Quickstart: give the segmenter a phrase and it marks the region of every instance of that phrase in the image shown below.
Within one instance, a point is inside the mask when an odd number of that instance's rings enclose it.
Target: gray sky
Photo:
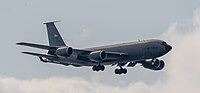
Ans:
[[[49,21],[60,20],[63,22],[56,24],[66,43],[71,46],[77,48],[81,48],[94,46],[135,40],[139,39],[156,38],[167,31],[171,24],[177,21],[185,24],[180,24],[177,26],[182,26],[193,23],[192,21],[194,10],[198,8],[199,4],[199,0],[164,0],[166,1],[158,0],[0,0],[0,18],[1,32],[0,36],[1,48],[0,47],[1,55],[0,76],[7,77],[11,77],[22,80],[37,78],[43,78],[43,79],[55,76],[74,77],[82,78],[89,81],[96,80],[109,85],[126,85],[136,82],[141,81],[147,84],[152,84],[156,81],[164,82],[167,77],[167,67],[164,71],[156,72],[146,70],[139,66],[128,69],[128,74],[120,76],[114,74],[115,67],[107,67],[105,71],[100,73],[92,72],[91,68],[75,68],[70,66],[68,67],[52,64],[44,64],[40,62],[38,58],[21,54],[20,51],[32,51],[44,53],[47,51],[43,51],[25,47],[15,46],[16,42],[24,41],[44,44],[48,44],[45,26],[41,23]]]

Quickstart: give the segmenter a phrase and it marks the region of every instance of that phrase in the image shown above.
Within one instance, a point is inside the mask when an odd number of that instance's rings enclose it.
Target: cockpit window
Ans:
[[[166,42],[162,42],[162,45],[166,45]]]

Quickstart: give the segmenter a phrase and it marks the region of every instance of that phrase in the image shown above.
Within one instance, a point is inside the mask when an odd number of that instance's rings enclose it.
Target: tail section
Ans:
[[[60,22],[58,21],[53,21],[55,22],[50,22],[44,23],[46,26],[48,34],[49,45],[51,46],[55,46],[59,47],[66,46],[66,45],[63,40],[55,25],[54,23],[56,22]]]

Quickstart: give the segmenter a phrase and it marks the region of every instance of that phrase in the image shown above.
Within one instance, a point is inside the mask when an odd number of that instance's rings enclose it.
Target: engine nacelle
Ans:
[[[163,69],[165,65],[164,61],[160,60],[161,61],[157,60],[155,61],[144,61],[146,62],[142,63],[143,67],[148,69],[155,70],[162,70]]]
[[[70,47],[60,47],[62,48],[58,48],[55,53],[57,55],[61,56],[66,57],[70,56],[73,52],[73,49]]]
[[[107,53],[104,51],[93,51],[95,52],[91,52],[89,55],[89,59],[96,62],[102,61],[106,59],[107,57]]]

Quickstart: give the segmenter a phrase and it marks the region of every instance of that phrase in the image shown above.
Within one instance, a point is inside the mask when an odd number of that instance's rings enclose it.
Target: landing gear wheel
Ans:
[[[117,74],[121,75],[122,73],[125,74],[127,73],[127,69],[122,69],[124,68],[120,69],[115,69],[115,74]]]
[[[119,69],[115,69],[115,74],[119,74]]]
[[[103,65],[99,65],[101,71],[104,71],[105,70],[105,66]]]
[[[92,68],[93,71],[97,71],[97,66],[95,64]]]
[[[99,66],[94,65],[92,68],[93,71],[97,71],[97,72],[101,70],[102,71],[106,70],[105,69],[105,66],[103,65],[97,65]]]
[[[121,69],[123,74],[126,74],[127,73],[127,69]]]

